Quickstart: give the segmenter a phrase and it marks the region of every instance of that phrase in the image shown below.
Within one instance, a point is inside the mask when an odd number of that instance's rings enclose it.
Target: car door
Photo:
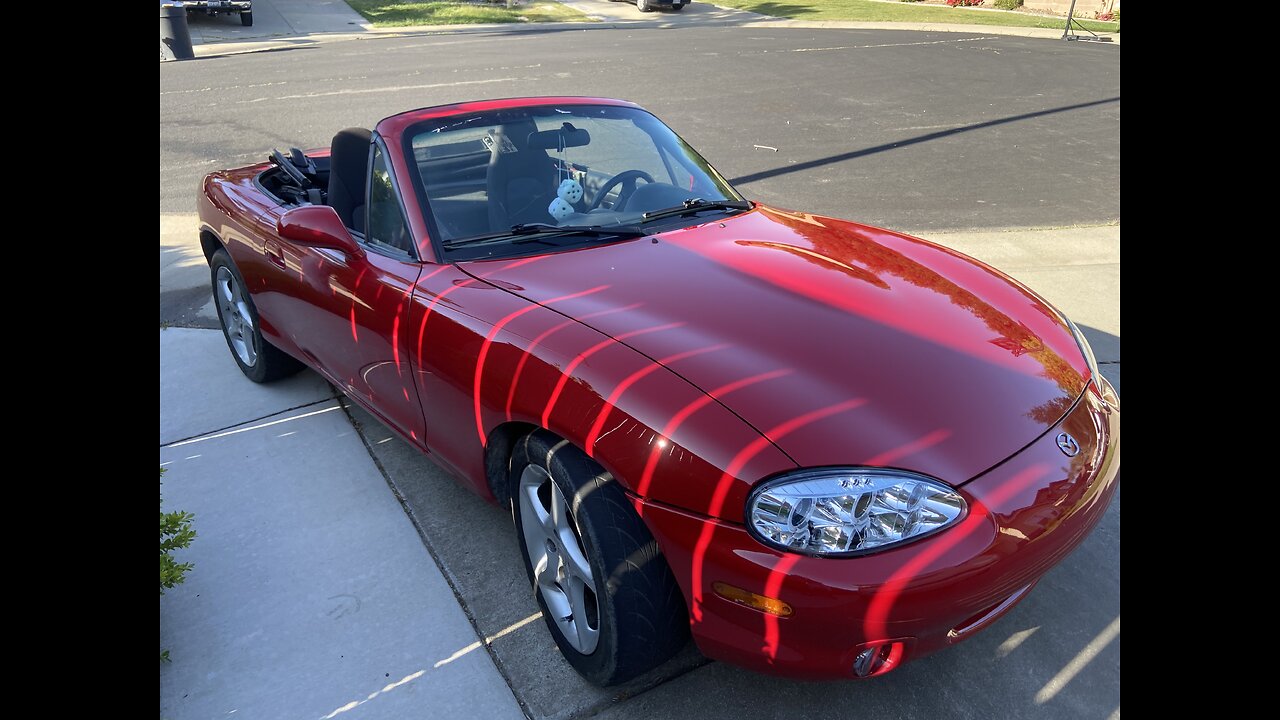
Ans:
[[[366,183],[364,232],[351,231],[364,252],[360,257],[349,257],[337,250],[307,249],[321,257],[320,263],[301,263],[305,274],[318,273],[305,281],[312,297],[303,299],[309,306],[309,322],[301,323],[294,335],[323,371],[348,394],[411,440],[421,442],[424,436],[424,421],[404,345],[406,332],[403,324],[421,268],[395,180],[387,162],[385,146],[377,136],[371,148],[370,171]]]

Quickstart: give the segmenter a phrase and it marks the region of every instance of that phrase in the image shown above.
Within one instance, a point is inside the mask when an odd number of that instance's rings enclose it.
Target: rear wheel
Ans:
[[[661,664],[682,647],[688,638],[688,616],[683,597],[652,536],[630,505],[617,480],[577,448],[545,431],[537,431],[517,442],[511,464],[512,513],[529,577],[547,625],[564,658],[587,680],[602,687],[625,682]]]
[[[639,11],[643,13],[651,12],[652,8],[650,0],[635,0],[636,6]]]
[[[252,12],[244,12],[240,14],[240,19],[243,26],[249,27],[253,25],[253,16]]]
[[[270,382],[296,373],[303,366],[298,361],[269,343],[261,335],[256,309],[240,275],[225,249],[219,249],[213,256],[211,263],[212,288],[219,321],[232,356],[245,376],[257,383]]]
[[[686,5],[674,5],[672,8],[673,11],[679,12],[683,10]]]

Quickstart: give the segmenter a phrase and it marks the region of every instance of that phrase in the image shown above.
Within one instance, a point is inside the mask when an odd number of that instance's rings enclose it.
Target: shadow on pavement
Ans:
[[[1107,104],[1119,102],[1121,97],[1116,97],[1098,100],[1016,115],[926,134],[915,137],[840,154],[731,178],[730,184],[743,184],[803,171],[895,149],[906,147],[963,133],[1054,114]]]

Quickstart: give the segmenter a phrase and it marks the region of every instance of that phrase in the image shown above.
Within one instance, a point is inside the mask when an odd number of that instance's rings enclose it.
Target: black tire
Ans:
[[[252,12],[244,12],[240,14],[240,19],[243,26],[250,27],[253,25],[253,16]]]
[[[687,5],[688,4],[684,5],[676,5],[672,7],[672,10],[676,12],[681,12]]]
[[[229,323],[224,314],[225,303],[220,295],[219,270],[226,269],[241,290],[246,287],[243,279],[225,249],[219,249],[213,255],[210,264],[212,291],[220,325],[232,357],[244,375],[254,382],[267,383],[292,375],[302,369],[302,363],[269,343],[261,334],[257,310],[248,293],[242,290],[242,301],[251,320],[251,326],[248,339],[239,334],[234,338],[228,324],[240,325],[240,333],[244,332],[243,324],[235,322]],[[237,339],[250,342],[253,355],[251,363],[242,358],[235,344]]]
[[[649,0],[635,0],[636,6],[639,12],[646,13],[651,12],[653,8],[652,7]]]
[[[510,466],[512,512],[521,553],[534,592],[552,637],[568,662],[589,682],[604,687],[626,682],[660,665],[683,647],[689,637],[689,619],[683,596],[657,544],[612,475],[574,446],[541,429],[517,441]],[[548,475],[570,508],[569,521],[594,578],[598,640],[590,654],[580,653],[555,621],[536,578],[522,522],[521,478],[532,465],[533,476]],[[532,532],[541,532],[541,523]]]

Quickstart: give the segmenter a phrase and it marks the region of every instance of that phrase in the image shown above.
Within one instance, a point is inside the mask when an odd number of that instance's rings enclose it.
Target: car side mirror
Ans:
[[[333,208],[325,205],[306,205],[289,210],[282,215],[277,222],[277,232],[280,237],[303,246],[340,250],[349,257],[361,257],[364,253]]]

